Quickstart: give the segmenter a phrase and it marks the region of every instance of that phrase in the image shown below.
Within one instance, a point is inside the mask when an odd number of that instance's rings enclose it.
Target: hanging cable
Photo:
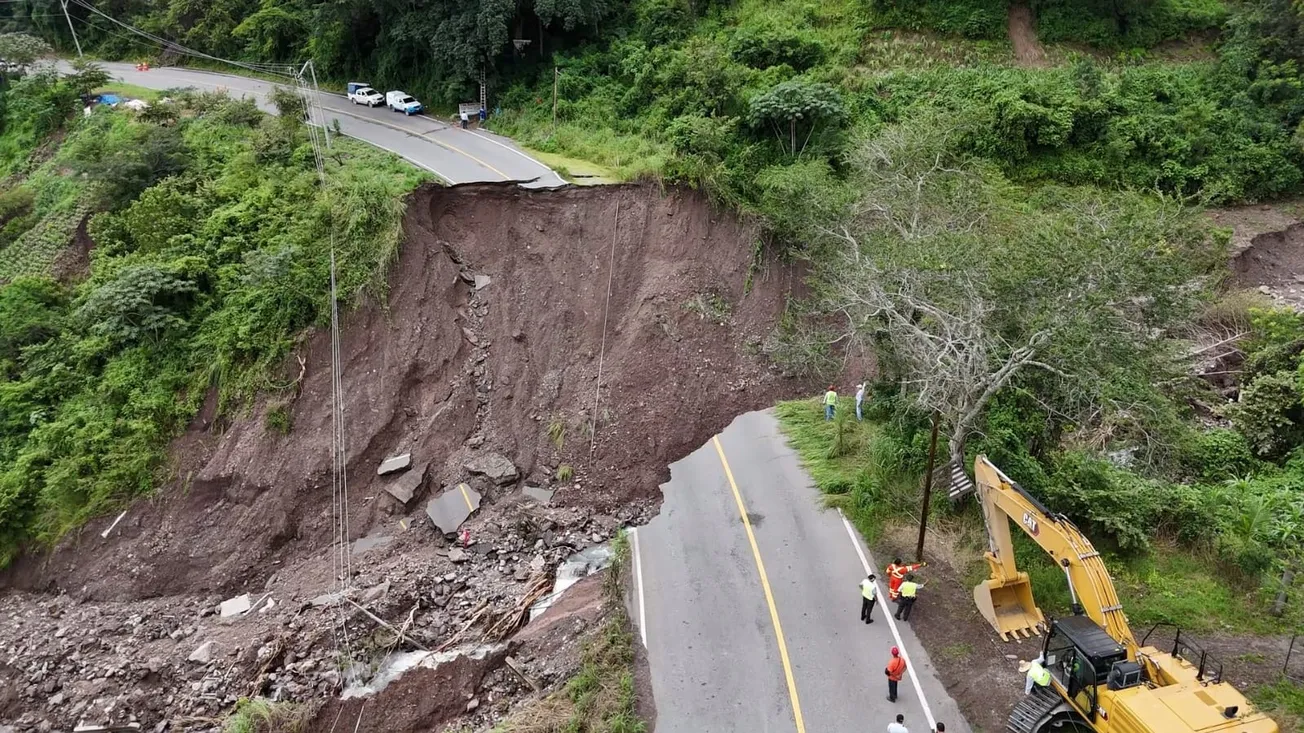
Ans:
[[[102,18],[158,45],[164,49],[183,55],[229,65],[255,72],[280,76],[293,79],[292,66],[288,64],[268,64],[244,62],[223,58],[195,50],[143,30],[117,19],[99,10],[85,0],[69,0],[70,4],[80,7]]]
[[[591,464],[594,455],[596,436],[596,426],[601,389],[607,327],[614,269],[614,255],[618,234],[620,206],[621,201],[618,196],[616,204],[615,219],[609,258],[609,269],[602,332],[600,353],[594,403],[590,429],[590,450],[589,459]]]

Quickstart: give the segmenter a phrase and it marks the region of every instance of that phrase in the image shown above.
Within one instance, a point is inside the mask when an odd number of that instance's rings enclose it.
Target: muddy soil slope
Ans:
[[[695,194],[636,186],[527,191],[511,186],[477,185],[453,188],[425,187],[412,196],[405,221],[406,241],[391,277],[387,303],[367,305],[345,317],[341,346],[350,473],[351,532],[355,538],[393,514],[407,513],[428,532],[423,497],[465,477],[463,465],[472,455],[494,450],[512,460],[528,483],[558,488],[557,503],[606,513],[624,505],[655,505],[666,465],[699,445],[741,411],[762,408],[805,387],[783,378],[756,355],[800,278],[790,267],[753,267],[758,233]],[[110,517],[94,523],[49,556],[26,558],[0,576],[0,584],[29,590],[67,592],[82,599],[123,600],[188,593],[229,591],[270,574],[274,567],[322,552],[331,542],[329,338],[319,333],[304,344],[302,378],[294,392],[264,400],[228,426],[205,413],[174,446],[176,477],[156,501],[138,503],[104,540]],[[409,452],[424,481],[406,508],[386,495],[375,469],[386,456]],[[285,435],[268,425],[265,415],[275,405],[288,411],[292,428]],[[554,480],[560,463],[574,468],[573,480]],[[286,370],[288,382],[302,370],[294,359]],[[483,485],[488,503],[503,489]]]

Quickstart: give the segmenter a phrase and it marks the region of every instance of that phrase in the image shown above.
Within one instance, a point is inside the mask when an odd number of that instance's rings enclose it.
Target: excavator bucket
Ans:
[[[992,578],[984,581],[974,588],[975,603],[980,612],[1006,642],[1012,639],[1029,638],[1039,633],[1044,624],[1044,617],[1034,601],[1030,581],[1026,573],[1021,573],[1013,580],[1004,581]]]

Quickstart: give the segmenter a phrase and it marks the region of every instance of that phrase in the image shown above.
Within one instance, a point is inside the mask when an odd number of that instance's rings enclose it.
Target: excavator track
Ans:
[[[1010,733],[1042,733],[1042,724],[1053,710],[1061,704],[1062,698],[1050,687],[1034,686],[1032,692],[1021,699],[1011,712],[1005,729]]]

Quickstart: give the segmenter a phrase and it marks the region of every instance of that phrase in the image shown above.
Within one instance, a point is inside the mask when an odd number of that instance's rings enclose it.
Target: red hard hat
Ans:
[[[892,647],[891,650],[891,655],[895,657],[899,655],[899,651],[898,647]]]

